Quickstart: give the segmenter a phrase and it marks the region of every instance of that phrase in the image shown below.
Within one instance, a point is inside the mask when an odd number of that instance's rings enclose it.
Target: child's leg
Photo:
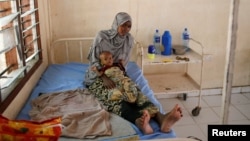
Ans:
[[[109,92],[108,95],[108,99],[113,101],[116,100],[122,100],[123,98],[121,91],[119,89],[115,88],[116,89],[111,89],[107,92]]]
[[[124,96],[123,100],[131,103],[135,103],[135,102],[137,99],[138,94],[138,90],[136,85],[130,78],[126,77],[124,78],[123,78],[121,82],[122,88],[123,98]]]

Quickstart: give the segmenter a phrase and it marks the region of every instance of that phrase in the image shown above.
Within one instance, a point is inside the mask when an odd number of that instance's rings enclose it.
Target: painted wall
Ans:
[[[204,53],[213,55],[211,61],[206,61],[204,65],[203,88],[215,88],[222,87],[224,77],[225,59],[227,43],[228,29],[230,13],[230,0],[157,0],[107,0],[103,1],[97,0],[76,0],[72,1],[64,0],[55,0],[49,1],[50,23],[51,35],[51,40],[55,40],[62,37],[83,37],[94,36],[100,30],[110,28],[114,17],[117,12],[123,11],[127,12],[132,16],[133,22],[131,33],[133,34],[137,41],[141,42],[146,47],[152,43],[152,37],[155,29],[159,29],[162,34],[166,30],[170,30],[173,40],[173,44],[181,44],[181,33],[184,27],[188,28],[192,38],[202,43],[204,47]],[[250,27],[250,15],[245,13],[250,13],[250,8],[246,8],[250,6],[250,1],[246,0],[240,0],[240,6],[238,27],[238,35],[235,61],[234,86],[239,86],[250,85],[250,47],[248,46],[250,43],[249,37]],[[189,73],[197,80],[199,79],[200,65],[195,64],[189,66]],[[196,50],[201,47],[197,44],[191,41],[190,45]],[[160,70],[152,70],[152,67],[148,67],[150,72],[162,72],[164,68]]]

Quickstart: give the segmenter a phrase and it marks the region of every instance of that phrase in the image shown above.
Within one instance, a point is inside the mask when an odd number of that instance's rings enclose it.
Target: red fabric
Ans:
[[[0,116],[0,141],[57,141],[59,137],[61,134],[61,128],[60,124],[61,122],[61,118],[55,118],[41,122],[36,122],[24,120],[11,120],[1,115]]]

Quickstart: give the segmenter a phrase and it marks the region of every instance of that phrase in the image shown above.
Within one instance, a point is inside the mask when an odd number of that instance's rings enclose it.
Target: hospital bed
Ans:
[[[31,104],[33,100],[44,94],[51,94],[61,92],[76,90],[83,90],[87,88],[83,84],[85,72],[89,65],[87,59],[87,55],[92,42],[93,38],[83,37],[85,38],[64,38],[56,40],[52,43],[49,49],[49,65],[33,89],[31,94],[23,107],[17,117],[17,119],[26,120],[31,120],[29,113],[32,109],[32,105]],[[145,140],[154,139],[175,138],[176,136],[175,132],[172,130],[168,133],[164,133],[160,132],[159,126],[155,121],[151,120],[150,122],[155,132],[149,135],[143,135],[141,131],[133,124],[125,120],[114,115],[110,116],[116,120],[112,123],[111,121],[112,130],[113,134],[110,136],[103,136],[88,140],[115,140],[124,138],[128,138],[139,137],[136,139]],[[135,41],[135,46],[133,52],[132,58],[127,67],[127,73],[132,79],[139,87],[144,94],[159,108],[162,113],[165,113],[159,101],[155,98],[154,93],[149,86],[148,82],[143,75],[141,70],[141,66],[143,53],[143,47],[140,43]],[[70,141],[73,140],[87,140],[85,139],[66,137],[61,136],[60,140]],[[123,129],[127,127],[127,130]]]

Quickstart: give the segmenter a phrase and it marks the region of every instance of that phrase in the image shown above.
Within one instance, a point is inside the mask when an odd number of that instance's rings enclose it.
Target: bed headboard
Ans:
[[[88,63],[87,56],[91,45],[93,41],[94,37],[82,37],[78,38],[64,38],[58,39],[52,42],[50,49],[49,59],[49,63],[52,64],[61,64],[69,62],[75,62]],[[139,42],[135,41],[135,46],[132,52],[131,61],[135,61],[141,68],[142,64],[143,48],[143,47]]]

